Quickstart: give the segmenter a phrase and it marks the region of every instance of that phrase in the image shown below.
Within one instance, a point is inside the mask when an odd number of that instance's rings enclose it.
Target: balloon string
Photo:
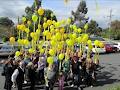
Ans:
[[[35,21],[34,23],[34,33],[35,31]]]
[[[19,33],[19,40],[20,38],[20,29],[18,33]]]
[[[99,11],[99,7],[97,1],[98,0],[95,0],[96,6],[96,11],[97,15]]]

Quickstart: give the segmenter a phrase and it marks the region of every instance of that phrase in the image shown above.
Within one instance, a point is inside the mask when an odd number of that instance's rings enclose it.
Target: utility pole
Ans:
[[[113,15],[112,14],[112,10],[111,8],[109,16],[107,16],[109,19],[109,23],[108,24],[109,28],[108,26],[109,32],[109,39],[111,39],[111,28],[112,16],[115,16]]]

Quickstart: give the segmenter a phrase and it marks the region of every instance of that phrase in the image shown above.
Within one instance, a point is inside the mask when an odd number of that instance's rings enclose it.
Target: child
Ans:
[[[62,70],[59,75],[58,82],[59,80],[59,86],[58,90],[63,90],[64,86],[64,78],[65,80]]]

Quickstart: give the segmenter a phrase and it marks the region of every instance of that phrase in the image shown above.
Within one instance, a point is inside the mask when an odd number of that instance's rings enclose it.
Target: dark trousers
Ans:
[[[39,75],[38,73],[39,79],[40,81],[44,81],[44,69],[40,70],[39,71]]]
[[[12,86],[12,81],[7,79],[6,77],[5,82],[5,86],[3,87],[7,90],[11,90]]]
[[[23,86],[21,82],[17,83],[17,86],[18,90],[22,90],[22,86]]]
[[[49,80],[48,85],[50,87],[46,87],[46,90],[53,90],[54,86],[54,84],[55,80],[53,79],[54,80]]]
[[[30,80],[31,84],[30,85],[30,90],[35,90],[35,80]]]

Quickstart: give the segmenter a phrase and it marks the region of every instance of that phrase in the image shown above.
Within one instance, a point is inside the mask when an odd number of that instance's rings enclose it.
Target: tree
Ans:
[[[92,20],[91,20],[88,25],[89,25],[88,28],[87,33],[97,35],[101,35],[102,29],[103,28],[99,27],[98,23],[96,21]]]
[[[85,14],[86,15],[88,11],[88,9],[86,5],[86,1],[82,0],[78,6],[76,12],[72,11],[72,16],[73,14],[74,19],[73,23],[77,25],[77,27],[83,28],[83,26],[87,23],[89,18],[86,18]]]
[[[114,39],[120,39],[120,21],[116,20],[114,21],[112,21],[110,26],[111,28],[110,29],[111,37]]]
[[[1,17],[0,20],[0,37],[3,38],[7,38],[11,37],[14,33],[14,29],[13,25],[14,27],[14,22],[7,17]]]
[[[12,27],[14,24],[14,22],[7,17],[0,17],[0,25],[8,26]]]
[[[29,19],[30,20],[32,16],[33,15],[35,10],[37,11],[39,8],[40,6],[41,8],[41,4],[42,0],[35,0],[36,2],[35,1],[31,7],[26,7],[25,10],[26,15],[25,15],[27,19]],[[56,21],[57,21],[57,19],[52,10],[48,9],[46,9],[45,12],[44,16],[40,18],[46,17],[47,19],[51,19],[51,18]],[[51,17],[51,14],[53,14],[53,17]],[[35,5],[35,3],[36,3],[36,4]],[[35,6],[36,6],[36,7],[35,8]]]

